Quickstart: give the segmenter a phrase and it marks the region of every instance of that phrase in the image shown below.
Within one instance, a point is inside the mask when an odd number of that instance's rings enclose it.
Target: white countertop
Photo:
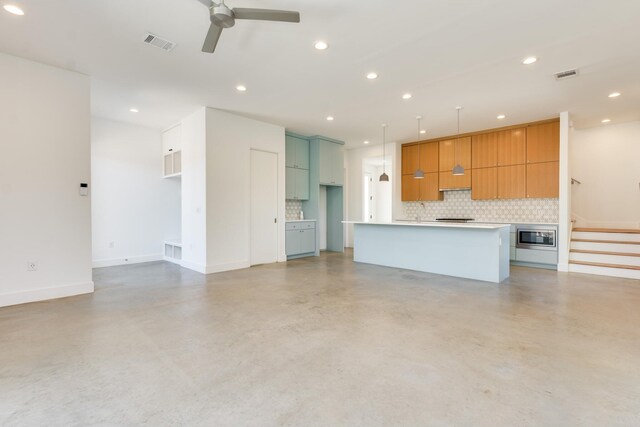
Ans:
[[[427,222],[427,221],[418,223],[416,222],[374,222],[352,221],[343,221],[344,224],[380,225],[398,226],[405,227],[430,227],[453,228],[482,229],[496,229],[510,227],[510,224],[475,223],[471,222],[469,223],[454,223],[432,222]]]
[[[489,222],[492,224],[503,224],[508,225],[506,224],[517,225],[546,225],[557,226],[560,224],[556,223],[534,222],[524,222],[514,221],[512,222]],[[399,218],[394,221],[403,222],[411,222],[415,223],[416,221],[415,219],[403,218]],[[478,221],[474,220],[469,223],[484,224],[489,223],[485,221],[479,220]],[[424,220],[424,222],[433,222],[428,220]]]
[[[313,219],[305,219],[303,220],[286,220],[287,223],[296,222],[314,222],[317,220]]]

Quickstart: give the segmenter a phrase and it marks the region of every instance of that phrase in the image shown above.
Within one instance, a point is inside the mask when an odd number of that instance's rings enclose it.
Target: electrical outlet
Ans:
[[[27,264],[27,271],[37,271],[37,263],[33,261],[29,261]]]
[[[115,247],[115,243],[113,241],[109,243],[109,248],[113,248]]]

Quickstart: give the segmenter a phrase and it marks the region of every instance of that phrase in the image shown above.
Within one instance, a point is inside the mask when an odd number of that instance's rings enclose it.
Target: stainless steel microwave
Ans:
[[[521,248],[528,249],[557,250],[557,234],[555,229],[542,227],[543,226],[521,226],[516,229],[516,247]]]

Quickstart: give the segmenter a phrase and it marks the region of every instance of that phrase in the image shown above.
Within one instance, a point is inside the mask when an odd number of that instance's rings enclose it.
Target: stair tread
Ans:
[[[623,256],[640,257],[640,253],[628,253],[622,252],[600,251],[586,250],[580,249],[571,249],[570,252],[577,253],[591,254],[608,255]]]
[[[573,239],[570,241],[575,242],[580,242],[597,243],[618,244],[633,244],[640,245],[640,242],[630,241],[622,241],[608,240],[586,239]]]
[[[636,270],[640,271],[640,266],[633,266],[616,264],[602,263],[590,262],[570,260],[568,264],[574,264],[590,266],[598,267],[615,268],[621,269]]]
[[[626,229],[604,228],[584,228],[581,227],[577,228],[573,228],[572,232],[581,232],[604,233],[614,233],[635,234],[640,234],[640,229]]]

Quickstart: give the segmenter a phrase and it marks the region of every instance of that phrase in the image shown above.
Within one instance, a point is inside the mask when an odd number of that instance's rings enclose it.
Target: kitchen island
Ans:
[[[354,261],[359,262],[406,269],[499,283],[509,277],[509,242],[510,224],[434,223],[429,222],[421,223],[400,222],[384,223],[344,221],[348,224],[354,224]]]

